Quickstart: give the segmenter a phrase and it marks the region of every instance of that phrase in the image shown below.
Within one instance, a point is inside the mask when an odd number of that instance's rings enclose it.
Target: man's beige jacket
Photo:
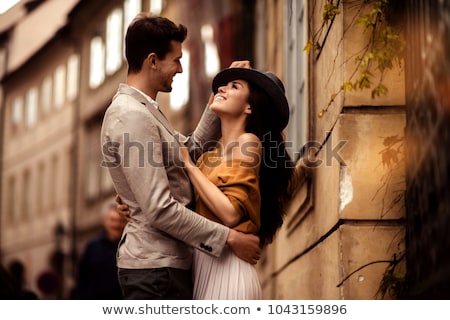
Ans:
[[[130,207],[132,220],[126,226],[118,250],[118,268],[148,268],[171,267],[185,269],[191,268],[193,247],[215,256],[219,256],[225,244],[228,233],[228,228],[205,218],[192,211],[194,198],[192,186],[180,160],[179,145],[178,141],[184,141],[188,148],[198,156],[209,146],[217,140],[220,129],[220,122],[216,115],[207,107],[195,131],[187,137],[176,132],[164,116],[144,95],[126,84],[120,84],[119,88],[104,116],[101,134],[101,142],[103,157],[102,166],[107,167],[111,175],[116,191],[124,202]]]

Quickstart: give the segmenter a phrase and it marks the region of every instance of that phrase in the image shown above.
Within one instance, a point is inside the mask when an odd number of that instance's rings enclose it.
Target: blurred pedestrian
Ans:
[[[111,299],[118,300],[123,298],[118,280],[116,258],[117,249],[120,238],[126,222],[126,220],[117,213],[115,201],[107,203],[101,214],[103,229],[98,236],[88,242],[81,256],[79,265],[77,282],[74,294],[74,299],[96,299],[109,300]]]
[[[4,265],[0,265],[0,300],[15,300],[19,299],[19,291],[12,276]]]
[[[8,270],[12,277],[14,284],[17,289],[19,295],[18,299],[29,300],[33,300],[38,299],[37,294],[31,290],[28,286],[26,282],[25,271],[24,263],[18,260],[12,260],[8,265]]]

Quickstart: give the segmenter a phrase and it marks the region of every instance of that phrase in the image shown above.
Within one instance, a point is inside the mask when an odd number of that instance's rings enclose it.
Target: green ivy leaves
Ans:
[[[343,92],[361,90],[371,90],[371,96],[373,99],[388,93],[388,88],[383,82],[386,71],[393,69],[397,65],[401,66],[401,56],[405,47],[405,43],[400,34],[389,23],[389,17],[390,11],[389,0],[376,0],[371,3],[372,7],[366,14],[362,14],[355,19],[355,25],[362,28],[364,33],[368,33],[367,41],[361,54],[355,57],[355,70],[352,74],[349,79],[342,83],[338,91],[331,95],[326,107],[319,112],[318,117],[321,118],[327,112],[329,107],[333,104],[337,95]],[[325,27],[340,11],[338,7],[339,1],[335,5],[333,0],[330,0],[324,5],[322,14],[323,22],[321,27],[312,39],[309,39],[304,49],[309,55],[313,48],[317,52],[321,51],[322,47],[317,40]],[[363,1],[362,5],[367,5],[368,1]],[[374,75],[373,71],[377,71]],[[359,15],[360,10],[357,11]]]

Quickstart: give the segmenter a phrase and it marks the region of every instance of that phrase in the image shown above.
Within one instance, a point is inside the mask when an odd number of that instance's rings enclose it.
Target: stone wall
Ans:
[[[405,213],[404,196],[406,188],[404,158],[405,102],[404,69],[396,66],[385,75],[385,81],[388,88],[387,94],[375,99],[371,97],[370,90],[357,90],[339,93],[330,104],[330,99],[357,68],[354,62],[366,44],[368,35],[354,23],[355,17],[371,8],[368,1],[340,1],[339,12],[332,21],[323,24],[323,8],[327,1],[308,1],[308,21],[311,28],[310,35],[318,35],[317,40],[321,46],[321,51],[313,49],[309,55],[308,104],[310,143],[316,148],[317,164],[311,175],[299,189],[289,206],[285,222],[274,243],[267,248],[264,259],[259,265],[265,298],[274,299],[364,299],[395,298],[395,292],[387,290],[387,295],[380,294],[386,270],[395,263],[397,272],[404,274],[405,258],[398,265],[395,260],[404,254],[404,229]],[[320,116],[321,112],[328,105],[327,111]]]

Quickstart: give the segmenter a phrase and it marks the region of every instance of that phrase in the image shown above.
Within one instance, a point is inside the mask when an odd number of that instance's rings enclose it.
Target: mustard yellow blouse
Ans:
[[[232,229],[246,233],[251,233],[256,234],[260,226],[260,213],[261,199],[259,189],[259,164],[256,164],[236,159],[224,161],[218,156],[218,150],[215,149],[205,153],[198,159],[197,164],[202,173],[206,175],[210,181],[216,185],[228,198],[237,211],[241,212],[243,217],[240,223]],[[221,223],[219,219],[206,205],[196,192],[196,212],[214,221]]]

